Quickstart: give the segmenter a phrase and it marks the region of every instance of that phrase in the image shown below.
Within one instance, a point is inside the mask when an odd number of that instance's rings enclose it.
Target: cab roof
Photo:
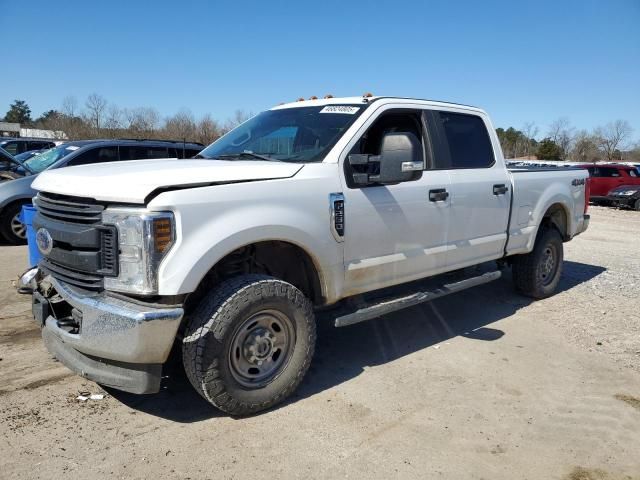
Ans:
[[[462,107],[466,109],[482,112],[480,108],[468,105],[456,103],[433,100],[404,97],[382,96],[354,96],[350,97],[336,97],[317,99],[302,100],[280,104],[270,109],[275,110],[302,107],[337,105],[362,105],[367,106],[373,103],[383,101],[391,102],[396,101],[400,101],[408,103],[416,103],[438,107]]]

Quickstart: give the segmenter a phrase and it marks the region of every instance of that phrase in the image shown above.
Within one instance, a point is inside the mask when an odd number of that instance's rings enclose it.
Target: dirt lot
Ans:
[[[590,231],[566,245],[565,274],[558,295],[534,303],[513,293],[509,278],[425,305],[352,327],[335,329],[325,323],[320,327],[318,351],[311,370],[296,396],[283,406],[252,418],[236,419],[223,416],[198,397],[181,378],[167,379],[165,389],[157,395],[137,396],[108,390],[105,400],[77,402],[78,392],[106,393],[98,386],[72,375],[45,352],[37,326],[31,321],[29,298],[16,294],[11,282],[25,268],[26,247],[0,247],[0,478],[262,478],[349,478],[582,479],[640,479],[640,213],[593,207]]]

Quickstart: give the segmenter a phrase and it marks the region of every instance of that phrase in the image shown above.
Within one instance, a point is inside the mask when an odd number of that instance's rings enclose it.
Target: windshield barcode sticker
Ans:
[[[340,105],[332,105],[330,106],[326,106],[318,113],[329,113],[350,114],[354,114],[360,110],[360,107]]]

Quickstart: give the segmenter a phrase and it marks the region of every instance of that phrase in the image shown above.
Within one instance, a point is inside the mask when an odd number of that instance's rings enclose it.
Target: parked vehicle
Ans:
[[[35,181],[37,214],[33,220],[43,261],[22,279],[33,288],[33,312],[48,350],[72,370],[99,383],[135,393],[151,393],[159,390],[163,366],[173,349],[180,351],[189,381],[206,400],[226,412],[240,416],[266,409],[284,400],[299,384],[311,362],[316,338],[315,310],[331,311],[339,327],[371,319],[385,313],[497,279],[509,264],[517,290],[534,298],[545,298],[555,291],[562,271],[563,245],[588,227],[585,169],[507,169],[494,128],[484,110],[456,104],[387,97],[354,97],[305,101],[279,106],[260,114],[220,138],[192,160],[93,165],[46,172]]]
[[[13,156],[0,147],[0,182],[11,180],[13,180],[22,176],[21,174],[16,173],[16,169],[21,169],[26,172],[30,172],[29,167],[25,166],[23,162],[17,157]]]
[[[35,150],[24,152],[13,157],[17,161],[6,165],[5,167],[0,169],[0,181],[5,180],[11,180],[32,174],[34,172],[25,167],[24,162],[29,159],[46,151],[46,150]]]
[[[55,141],[49,140],[26,138],[10,138],[0,137],[0,148],[2,148],[14,156],[28,151],[45,149],[54,148],[56,145]]]
[[[36,175],[48,169],[58,169],[63,167],[117,161],[140,159],[183,158],[194,156],[203,148],[202,144],[148,140],[87,140],[66,143],[55,148],[50,149],[21,163],[19,160],[10,173],[18,177],[12,181],[0,183],[0,236],[9,242],[15,244],[24,243],[26,239],[24,229],[18,218],[22,205],[30,203],[36,192],[31,186]]]
[[[635,185],[623,185],[612,190],[607,196],[608,201],[614,206],[631,208],[640,211],[640,183]]]
[[[608,195],[610,191],[622,185],[640,185],[640,176],[636,168],[628,165],[610,164],[583,164],[578,167],[588,169],[590,177],[590,190],[591,200],[595,203],[606,204],[609,202]]]

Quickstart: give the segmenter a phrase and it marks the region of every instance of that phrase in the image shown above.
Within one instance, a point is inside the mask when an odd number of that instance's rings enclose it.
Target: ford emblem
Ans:
[[[39,251],[44,255],[48,255],[52,250],[53,244],[53,240],[49,232],[44,228],[39,228],[36,233],[36,243]]]

